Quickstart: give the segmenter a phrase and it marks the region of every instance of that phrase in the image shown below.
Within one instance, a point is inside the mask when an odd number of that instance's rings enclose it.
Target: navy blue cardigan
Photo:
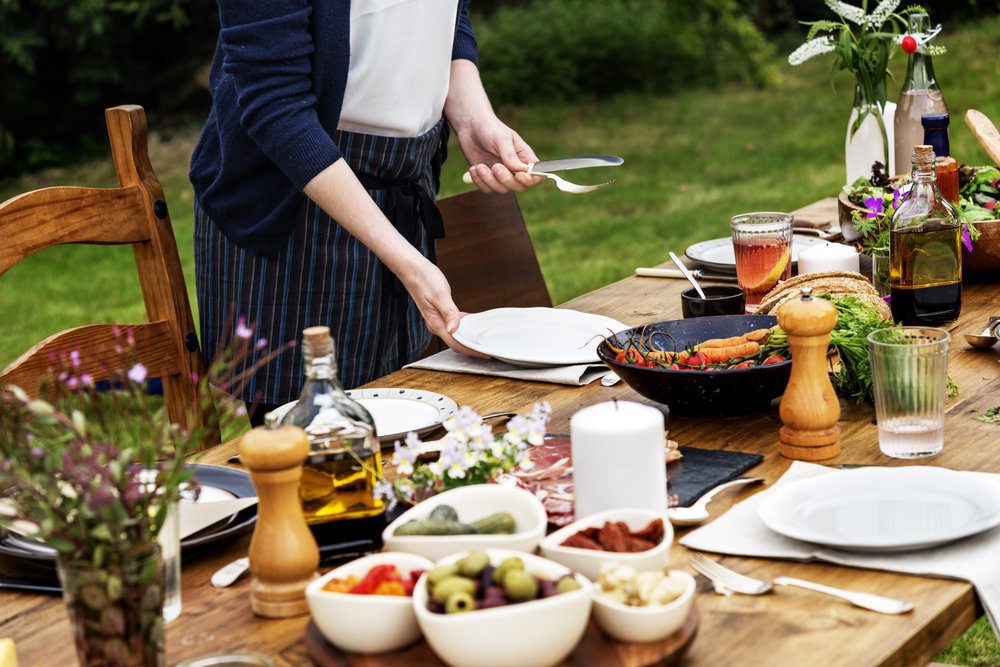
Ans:
[[[221,31],[210,74],[212,109],[192,158],[190,178],[200,205],[232,241],[258,254],[272,255],[282,248],[304,198],[301,190],[310,180],[342,156],[331,138],[337,127],[347,81],[350,53],[350,0],[219,0]],[[477,62],[477,47],[468,15],[468,0],[460,0],[452,57]]]

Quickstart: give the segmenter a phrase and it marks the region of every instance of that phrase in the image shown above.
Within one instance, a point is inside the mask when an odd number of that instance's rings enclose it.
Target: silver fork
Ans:
[[[794,586],[826,594],[843,599],[856,606],[885,614],[899,614],[911,611],[914,607],[914,603],[878,595],[841,589],[791,577],[778,577],[772,582],[777,585]],[[772,590],[772,583],[745,576],[699,554],[692,554],[688,561],[688,565],[712,581],[738,593],[753,595],[762,595]]]
[[[566,180],[553,173],[545,172],[535,172],[531,170],[533,164],[529,166],[528,173],[553,180],[559,190],[572,194],[581,194],[591,192],[606,187],[615,181],[613,179],[603,183],[591,185],[582,185],[573,183]],[[473,183],[471,175],[468,171],[463,176],[463,182],[469,185]]]

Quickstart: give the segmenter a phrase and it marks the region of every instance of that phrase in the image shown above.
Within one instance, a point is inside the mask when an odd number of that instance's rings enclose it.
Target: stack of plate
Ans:
[[[735,262],[735,253],[731,238],[727,237],[699,242],[689,246],[684,253],[688,258],[713,271],[735,275],[736,271]],[[830,242],[816,237],[795,234],[793,238],[792,253],[793,273],[796,269],[796,265],[799,252],[806,248],[817,245],[826,245]]]

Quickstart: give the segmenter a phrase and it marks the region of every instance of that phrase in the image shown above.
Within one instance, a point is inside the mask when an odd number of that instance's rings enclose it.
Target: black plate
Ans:
[[[767,409],[772,401],[783,393],[791,372],[791,361],[762,366],[717,371],[675,370],[635,366],[616,361],[607,340],[614,340],[617,347],[622,347],[632,334],[637,334],[644,327],[635,327],[608,338],[598,346],[598,356],[631,387],[645,397],[668,406],[673,414],[702,418],[740,416]],[[730,315],[665,321],[646,325],[646,337],[655,332],[664,332],[673,336],[654,336],[650,344],[655,349],[670,351],[683,349],[708,339],[738,336],[754,330],[774,326],[776,317],[764,315]]]
[[[236,515],[191,535],[181,541],[183,555],[189,555],[205,545],[232,538],[252,530],[257,516],[257,505],[240,510]],[[248,473],[235,469],[203,464],[191,464],[195,471],[194,478],[202,485],[215,487],[231,493],[238,498],[255,496],[256,492]],[[45,552],[23,547],[23,540],[6,533],[0,533],[0,554],[15,558],[29,560],[38,563],[54,563],[57,558],[54,552]]]

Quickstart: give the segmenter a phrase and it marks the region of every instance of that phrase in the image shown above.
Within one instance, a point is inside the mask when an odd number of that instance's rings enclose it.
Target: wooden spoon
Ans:
[[[1000,132],[987,116],[975,109],[969,109],[965,115],[965,121],[995,165],[1000,165]]]

